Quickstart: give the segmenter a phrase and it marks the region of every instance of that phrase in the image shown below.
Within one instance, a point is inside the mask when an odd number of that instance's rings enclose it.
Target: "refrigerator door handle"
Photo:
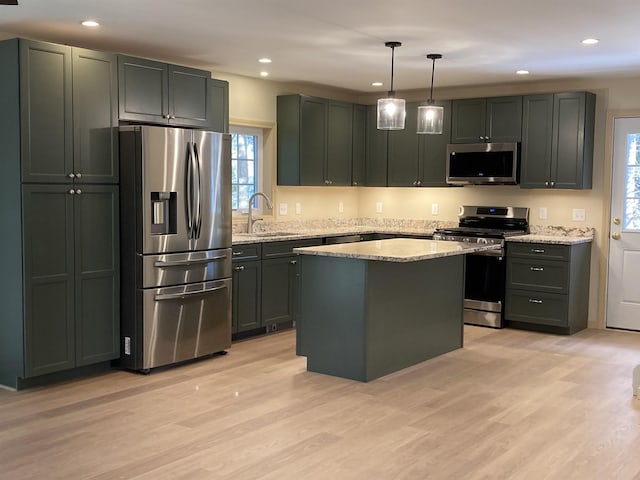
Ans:
[[[219,260],[226,259],[228,255],[220,255],[217,256],[201,259],[186,260],[165,262],[167,261],[158,261],[154,262],[154,267],[158,267],[162,268],[178,266],[186,266],[190,265],[211,263]]]
[[[193,232],[194,228],[193,219],[193,187],[194,189],[193,180],[193,160],[194,156],[192,143],[188,142],[187,146],[186,179],[186,185],[187,227],[187,234],[189,239],[193,239]]]
[[[197,239],[200,237],[200,233],[202,221],[202,209],[201,176],[201,171],[200,160],[197,146],[194,141],[193,146],[193,153],[195,170],[194,173],[194,184],[195,188],[194,195],[195,206],[194,213],[194,238]]]
[[[154,295],[154,301],[176,300],[185,299],[183,298],[206,294],[228,288],[227,285],[220,286],[204,290],[192,292],[187,292],[172,294],[158,294]]]

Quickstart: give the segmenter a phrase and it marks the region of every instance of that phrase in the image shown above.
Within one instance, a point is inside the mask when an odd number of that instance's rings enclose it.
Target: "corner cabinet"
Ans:
[[[338,186],[351,185],[353,145],[353,104],[321,98],[298,95],[277,96],[277,122],[278,150],[277,155],[278,185],[333,185]]]
[[[451,143],[513,142],[520,142],[522,133],[522,96],[509,96],[507,97],[495,97],[452,100],[452,118]]]
[[[142,122],[209,129],[213,129],[216,123],[214,119],[215,105],[221,101],[219,95],[225,95],[225,91],[216,91],[212,85],[210,72],[156,61],[119,55],[118,60],[119,96],[119,119],[125,121]],[[212,93],[218,94],[218,99],[213,98]]]
[[[590,189],[592,184],[593,150],[595,115],[595,95],[588,92],[561,93],[525,96],[523,104],[523,132],[521,158],[521,188],[531,188]]]
[[[551,244],[507,242],[507,263],[505,309],[505,318],[509,326],[539,330],[563,334],[572,334],[587,327],[589,303],[589,285],[591,244],[561,245]]]

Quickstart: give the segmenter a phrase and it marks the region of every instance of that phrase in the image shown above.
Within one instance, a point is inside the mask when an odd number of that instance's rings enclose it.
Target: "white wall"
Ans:
[[[278,217],[277,210],[273,218],[283,220],[326,217],[387,217],[450,220],[457,220],[457,206],[464,204],[504,204],[531,208],[531,224],[536,225],[555,225],[596,228],[596,234],[592,248],[589,326],[600,328],[604,327],[604,301],[609,220],[610,174],[610,152],[605,151],[605,144],[610,149],[607,137],[607,112],[614,110],[640,109],[640,77],[629,78],[575,79],[558,82],[523,82],[511,84],[435,90],[434,98],[461,98],[566,91],[588,90],[597,94],[594,152],[593,188],[589,190],[537,190],[522,189],[516,186],[482,186],[455,188],[298,187],[272,187],[276,203],[288,203],[288,217]],[[251,119],[276,125],[276,96],[281,94],[300,93],[371,104],[375,102],[375,96],[308,85],[287,84],[215,73],[214,77],[228,80],[230,84],[230,118]],[[586,222],[573,222],[572,208],[585,208]],[[408,100],[421,100],[424,91],[400,92]],[[539,207],[547,207],[548,217],[545,221],[538,218]],[[434,202],[439,205],[439,214],[432,217],[431,206]],[[383,202],[383,213],[375,213],[375,202]],[[295,215],[294,204],[301,203],[301,215]],[[344,213],[338,213],[338,202],[343,202]]]

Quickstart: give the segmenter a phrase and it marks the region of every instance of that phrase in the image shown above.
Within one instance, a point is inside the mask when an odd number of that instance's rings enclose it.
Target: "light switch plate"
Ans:
[[[280,203],[279,206],[279,214],[283,216],[286,216],[288,213],[288,204],[286,203]]]
[[[296,215],[300,215],[301,213],[301,204],[300,202],[296,202],[295,205],[295,211]]]
[[[572,209],[572,219],[575,221],[585,221],[586,217],[586,213],[585,209],[582,208]]]
[[[376,213],[382,213],[383,207],[383,206],[382,202],[376,202]]]
[[[547,219],[547,208],[545,207],[540,207],[539,210],[539,216],[538,214],[539,219]]]
[[[434,215],[434,216],[439,214],[439,205],[436,203],[432,203],[431,208],[431,214]]]
[[[344,207],[343,202],[339,202],[338,209],[339,213],[343,213],[344,211]]]

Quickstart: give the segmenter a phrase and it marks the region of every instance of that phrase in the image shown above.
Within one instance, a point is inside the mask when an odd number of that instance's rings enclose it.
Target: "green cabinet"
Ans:
[[[591,243],[563,245],[507,242],[507,271],[505,305],[505,318],[510,326],[535,329],[564,334],[572,334],[587,327],[590,261]]]
[[[233,270],[232,283],[233,287],[232,304],[232,333],[235,334],[260,328],[261,324],[261,291],[262,279],[261,244],[250,244],[233,246]]]
[[[353,126],[352,131],[353,135],[352,156],[352,186],[362,186],[366,184],[366,141],[367,119],[367,107],[364,105],[359,105],[355,104],[353,107]]]
[[[297,95],[287,95],[277,97],[278,146],[277,163],[279,185],[351,185],[353,146],[353,104],[320,98]]]
[[[387,169],[388,165],[387,158],[388,136],[388,131],[379,130],[376,128],[377,122],[377,105],[367,106],[366,154],[365,182],[367,186],[387,186]]]
[[[452,101],[452,114],[451,143],[507,142],[520,142],[522,137],[522,118],[523,100],[521,96],[506,96],[502,97],[476,98],[470,99],[458,99]]]
[[[227,81],[215,79],[210,79],[209,82],[210,86],[209,90],[212,101],[212,120],[208,128],[216,132],[229,133],[229,85]]]
[[[523,132],[521,158],[521,188],[532,188],[590,189],[592,184],[593,148],[595,116],[595,95],[588,92],[569,92],[552,94],[530,95],[524,97],[523,106]]]
[[[0,287],[7,296],[3,298],[5,315],[0,327],[0,383],[18,388],[31,384],[33,378],[108,361],[119,356],[119,244],[117,135],[114,128],[117,124],[116,64],[114,56],[70,47],[19,39],[0,42],[0,63],[3,73],[0,83],[0,102],[3,106],[3,118],[0,122],[0,142],[3,146],[3,159],[0,174],[1,203],[13,205],[12,211],[2,215],[4,233],[0,247],[7,255],[7,262],[0,274]]]
[[[118,55],[119,97],[119,118],[124,121],[143,122],[212,129],[214,121],[214,100],[212,96],[211,73],[206,71],[144,59]]]

